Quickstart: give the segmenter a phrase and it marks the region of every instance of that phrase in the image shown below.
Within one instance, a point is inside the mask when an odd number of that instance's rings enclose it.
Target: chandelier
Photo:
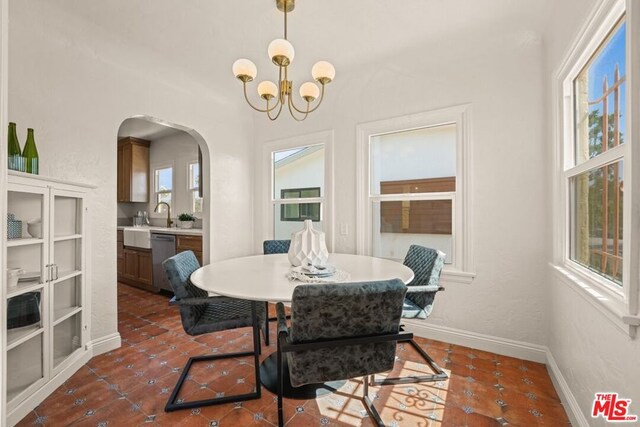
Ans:
[[[318,61],[312,68],[312,78],[320,84],[320,89],[314,82],[306,82],[301,85],[299,91],[300,96],[306,103],[306,107],[299,108],[295,105],[292,94],[293,83],[288,76],[289,67],[295,56],[294,46],[287,40],[287,16],[295,7],[295,0],[276,0],[276,6],[284,15],[284,38],[272,40],[268,47],[268,54],[272,61],[278,68],[278,84],[266,80],[259,83],[257,87],[258,94],[266,103],[264,108],[254,107],[247,94],[247,83],[251,82],[257,75],[257,67],[251,60],[243,58],[235,61],[232,68],[234,75],[243,83],[244,97],[248,104],[255,110],[267,114],[268,118],[273,121],[277,119],[282,111],[283,105],[287,107],[292,117],[299,122],[306,119],[309,113],[314,112],[321,104],[324,96],[325,86],[335,78],[335,67],[327,61]],[[315,105],[311,104],[317,100]]]

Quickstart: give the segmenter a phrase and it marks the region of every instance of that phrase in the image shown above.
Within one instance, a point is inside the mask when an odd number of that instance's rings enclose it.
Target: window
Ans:
[[[154,181],[155,199],[156,203],[164,202],[171,206],[172,206],[173,171],[173,167],[161,167],[154,170]],[[167,207],[161,206],[158,212],[163,212]]]
[[[323,193],[325,177],[325,151],[324,144],[303,146],[271,152],[271,168],[273,176],[272,200],[274,221],[273,226],[273,235],[275,239],[289,239],[292,233],[301,230],[302,226],[300,222],[309,219],[313,221],[314,229],[323,230],[322,208],[324,201]]]
[[[296,221],[300,222],[309,219],[316,222],[320,222],[320,203],[301,203],[297,204],[285,204],[281,205],[280,221]],[[285,189],[281,190],[281,198],[283,199],[317,197],[321,197],[320,187],[313,187],[315,188],[291,189]]]
[[[554,178],[554,266],[560,283],[570,286],[605,314],[607,319],[632,337],[640,323],[640,219],[633,209],[640,201],[640,187],[632,176],[640,176],[639,147],[634,141],[640,133],[640,122],[637,118],[640,102],[640,49],[637,24],[640,20],[640,10],[634,0],[613,0],[598,7],[559,71],[554,89],[558,105],[555,130],[557,168]]]
[[[455,198],[456,178],[456,124],[445,124],[436,126],[371,136],[369,150],[370,174],[369,181],[371,186],[369,200],[372,211],[372,247],[374,256],[396,259],[403,259],[411,244],[419,244],[441,250],[447,254],[446,263],[450,264],[454,261],[453,246],[453,202]]]
[[[188,164],[188,190],[190,197],[190,206],[191,212],[196,213],[202,213],[202,197],[199,196],[200,175],[200,171],[199,162],[195,161]]]
[[[471,249],[468,204],[466,200],[470,186],[467,180],[469,166],[467,120],[467,105],[360,125],[358,131],[360,148],[359,165],[363,175],[359,177],[358,194],[358,253],[398,260],[403,260],[411,244],[418,244],[440,250],[446,254],[445,280],[470,283],[474,276]]]
[[[626,147],[629,143],[626,133],[626,24],[623,17],[614,26],[593,52],[579,72],[571,78],[570,93],[574,113],[570,115],[573,138],[566,141],[571,155],[566,165],[565,176],[568,185],[569,211],[567,226],[570,232],[568,252],[570,260],[612,285],[619,287],[623,285],[624,199],[624,174]]]

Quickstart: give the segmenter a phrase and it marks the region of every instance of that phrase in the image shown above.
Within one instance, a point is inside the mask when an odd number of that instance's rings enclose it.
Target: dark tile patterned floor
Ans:
[[[163,408],[188,357],[213,352],[228,352],[251,348],[250,329],[238,329],[191,338],[183,332],[177,308],[168,306],[168,298],[118,284],[118,327],[123,343],[121,348],[92,359],[17,425],[24,426],[38,425],[53,426],[240,426],[277,424],[276,397],[264,388],[260,400],[166,413]],[[392,426],[567,426],[569,422],[544,365],[427,339],[417,340],[450,375],[449,380],[435,383],[374,387],[369,392],[385,423]],[[363,386],[361,381],[350,381],[337,393],[314,400],[285,400],[285,417],[288,426],[373,426],[359,399]],[[189,400],[250,391],[253,387],[251,358],[196,364],[179,397]],[[427,370],[410,346],[400,345],[394,374]],[[276,348],[263,346],[263,359]]]

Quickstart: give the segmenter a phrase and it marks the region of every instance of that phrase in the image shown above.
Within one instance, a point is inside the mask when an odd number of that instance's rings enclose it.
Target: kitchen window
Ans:
[[[188,189],[190,200],[190,205],[192,213],[202,213],[202,197],[199,196],[200,175],[200,171],[199,162],[195,161],[188,164]]]
[[[320,222],[320,215],[321,203],[297,203],[295,204],[282,204],[281,206],[280,221],[294,221],[301,222],[308,219],[316,222]],[[321,196],[320,187],[313,187],[315,188],[292,189],[285,189],[281,190],[281,199],[295,199]]]
[[[154,190],[156,203],[164,202],[173,207],[172,204],[173,175],[173,167],[170,166],[166,167],[161,167],[154,169]],[[161,212],[165,211],[166,207],[161,206],[159,210]]]

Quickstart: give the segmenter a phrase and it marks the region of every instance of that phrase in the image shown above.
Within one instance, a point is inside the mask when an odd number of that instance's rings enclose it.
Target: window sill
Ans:
[[[640,326],[640,317],[628,315],[627,307],[623,297],[605,289],[600,285],[574,270],[569,268],[550,263],[551,270],[560,281],[569,287],[598,310],[617,327],[632,338],[636,336],[637,327]]]
[[[443,285],[452,284],[471,284],[475,278],[476,274],[457,270],[448,270],[445,268],[442,272],[440,281]]]

